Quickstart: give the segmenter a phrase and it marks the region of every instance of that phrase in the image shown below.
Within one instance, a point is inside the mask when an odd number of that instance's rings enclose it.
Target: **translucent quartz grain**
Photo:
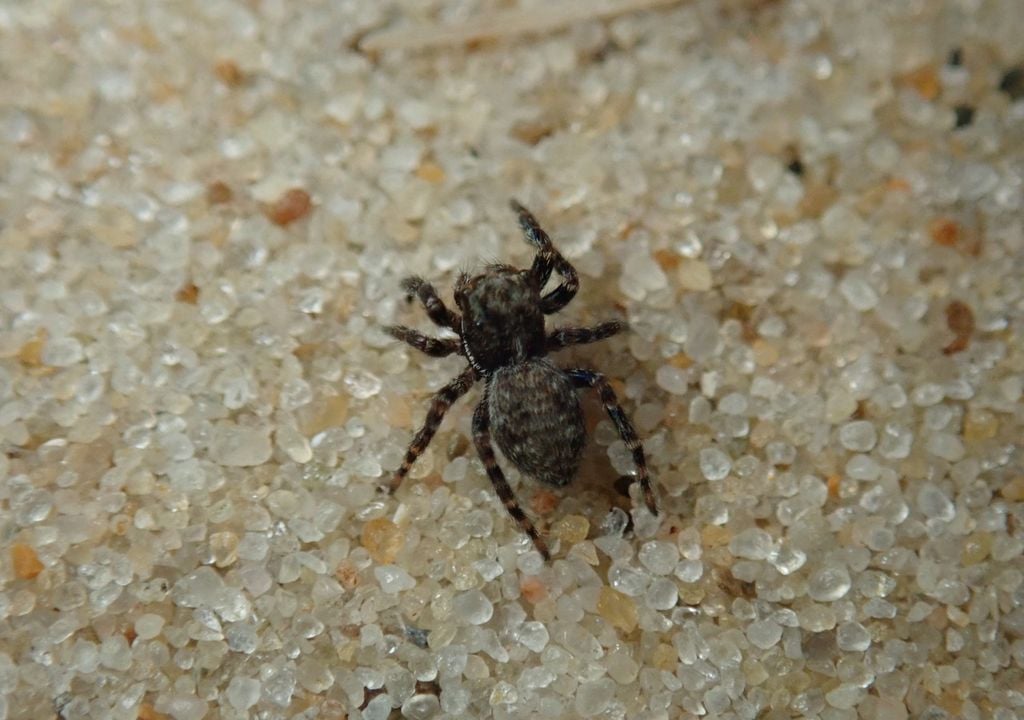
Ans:
[[[645,601],[648,607],[657,610],[669,610],[676,606],[678,598],[678,588],[675,582],[667,578],[659,578],[654,580],[648,588],[645,597]]]
[[[582,683],[577,689],[574,704],[575,711],[583,717],[594,717],[605,711],[615,694],[615,683],[610,677]]]
[[[866,650],[870,647],[871,641],[871,636],[864,626],[857,622],[849,622],[841,625],[837,628],[836,635],[836,642],[840,650],[855,652],[861,652]]]
[[[917,507],[926,518],[949,522],[955,517],[955,508],[953,504],[943,491],[933,483],[923,483],[917,493]]]
[[[241,676],[236,676],[231,679],[228,685],[226,692],[226,697],[229,704],[234,708],[238,710],[246,710],[256,704],[259,700],[261,692],[261,686],[258,680]]]
[[[567,543],[574,545],[586,539],[590,526],[589,520],[583,516],[570,514],[559,519],[552,527],[550,533],[553,536],[558,538]]]
[[[553,683],[557,676],[552,671],[545,667],[531,667],[523,671],[517,684],[520,690],[529,690],[547,687]]]
[[[165,622],[164,618],[158,615],[150,613],[146,613],[137,618],[134,625],[138,638],[144,640],[152,639],[158,635],[163,627]]]
[[[875,481],[879,476],[882,469],[874,459],[867,455],[855,455],[849,459],[844,468],[846,474],[852,479],[864,481]]]
[[[374,568],[374,574],[384,593],[396,593],[411,589],[415,587],[416,583],[413,577],[404,569],[400,567],[392,565],[382,565]]]
[[[81,361],[84,356],[83,347],[77,339],[72,337],[48,339],[44,347],[41,358],[43,364],[53,367],[69,367]]]
[[[612,588],[606,586],[601,589],[596,605],[598,613],[611,624],[625,632],[630,632],[636,627],[638,619],[636,604],[630,597]]]
[[[633,596],[641,594],[650,582],[650,576],[629,565],[615,562],[608,570],[608,577],[612,587],[623,594]]]
[[[392,709],[392,705],[391,698],[385,694],[383,695],[378,695],[370,699],[365,708],[363,708],[362,715],[363,720],[386,720],[391,715]]]
[[[754,621],[746,628],[746,635],[751,644],[763,650],[766,650],[776,645],[782,637],[783,628],[775,622],[768,619]]]
[[[663,541],[648,541],[641,546],[638,557],[642,565],[654,575],[669,575],[674,569],[679,559],[678,550],[674,544]]]
[[[549,642],[549,634],[547,628],[543,623],[536,621],[529,621],[524,623],[516,632],[516,636],[519,642],[534,652],[538,653],[542,652]]]
[[[847,274],[839,284],[840,292],[853,308],[862,312],[873,309],[879,302],[879,294],[860,273],[852,272]]]
[[[670,365],[663,365],[656,370],[655,377],[658,386],[662,389],[674,395],[685,395],[689,390],[690,375],[681,369]]]
[[[846,449],[857,452],[866,452],[871,450],[875,445],[877,438],[875,427],[870,421],[853,421],[841,426],[839,432],[839,440]]]
[[[950,462],[956,462],[964,458],[965,450],[963,443],[960,438],[953,434],[945,432],[929,433],[926,443],[926,449],[932,454]]]
[[[729,544],[729,549],[735,556],[755,560],[762,560],[768,558],[773,548],[773,539],[770,534],[759,528],[747,528],[734,537]]]
[[[493,605],[484,593],[478,590],[469,590],[455,596],[452,603],[452,610],[456,618],[462,622],[472,625],[479,625],[488,621],[493,616]]]
[[[405,539],[403,531],[393,522],[386,518],[376,518],[366,522],[363,527],[360,538],[362,544],[367,550],[372,558],[378,562],[385,563],[391,563],[404,545]]]
[[[933,406],[942,401],[945,394],[943,387],[936,383],[924,383],[913,388],[910,396],[913,403],[918,406],[925,407]]]
[[[702,577],[704,569],[703,564],[700,560],[695,560],[683,559],[677,566],[675,572],[676,577],[684,583],[695,583]]]
[[[268,431],[260,428],[243,427],[231,424],[217,425],[210,443],[210,454],[212,459],[219,464],[229,466],[246,467],[260,465],[270,459],[272,448]]]
[[[441,705],[440,700],[436,694],[423,693],[413,695],[404,702],[401,707],[402,716],[411,720],[428,720],[436,716],[441,710]]]
[[[344,377],[344,383],[345,387],[352,396],[358,399],[363,400],[370,398],[379,393],[382,387],[382,381],[376,374],[363,370],[351,370]]]
[[[711,289],[713,282],[713,275],[706,262],[698,260],[687,260],[680,262],[677,274],[677,280],[681,289],[697,292],[705,292]]]
[[[731,468],[731,458],[719,449],[715,448],[703,448],[699,454],[699,461],[700,469],[705,478],[710,481],[716,481],[724,479],[728,474]]]
[[[865,696],[866,692],[863,688],[852,685],[843,684],[825,694],[825,698],[828,705],[841,710],[847,710],[856,707],[859,701]]]
[[[506,681],[500,681],[495,684],[490,694],[489,703],[491,706],[515,704],[519,699],[519,693],[515,686]]]
[[[808,581],[808,595],[813,599],[820,602],[828,602],[837,600],[845,596],[851,586],[851,578],[845,567],[837,566],[820,568],[812,574]]]
[[[620,282],[620,287],[627,295],[636,299],[642,299],[646,292],[659,290],[667,285],[667,278],[659,265],[648,255],[641,253],[632,253],[623,266],[623,272]]]

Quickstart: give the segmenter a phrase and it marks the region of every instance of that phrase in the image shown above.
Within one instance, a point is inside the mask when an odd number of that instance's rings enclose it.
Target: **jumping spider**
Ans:
[[[586,439],[582,410],[574,390],[585,387],[596,389],[608,414],[633,457],[646,505],[654,514],[658,512],[642,446],[605,376],[588,369],[560,369],[545,356],[567,346],[603,340],[625,329],[621,322],[606,322],[590,328],[563,327],[546,334],[544,316],[559,311],[572,300],[578,289],[578,276],[572,265],[559,253],[531,213],[514,199],[511,204],[527,242],[538,252],[528,271],[502,264],[489,265],[483,274],[472,277],[460,274],[453,294],[461,315],[446,307],[433,286],[419,277],[409,277],[401,283],[410,298],[417,297],[433,322],[456,333],[457,339],[432,338],[401,325],[385,328],[390,335],[429,355],[441,358],[455,353],[465,357],[469,366],[434,395],[424,424],[413,439],[389,487],[393,494],[434,435],[449,407],[479,379],[485,382],[483,397],[475,409],[472,422],[474,444],[497,493],[510,515],[530,538],[545,559],[551,559],[546,543],[519,505],[496,460],[491,441],[492,434],[503,454],[524,474],[550,486],[563,487],[576,475]],[[561,277],[561,284],[546,294],[541,294],[553,271]]]

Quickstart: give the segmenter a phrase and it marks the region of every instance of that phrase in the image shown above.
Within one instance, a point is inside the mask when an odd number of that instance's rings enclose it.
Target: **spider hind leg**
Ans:
[[[639,483],[644,496],[645,504],[652,514],[658,515],[657,505],[647,466],[643,447],[632,425],[621,406],[611,385],[603,375],[594,371],[585,369],[574,369],[566,372],[578,387],[587,387],[596,389],[606,411],[627,448],[631,452],[637,471],[636,481]]]
[[[407,450],[402,464],[393,477],[388,490],[391,494],[395,493],[416,460],[429,444],[440,425],[446,412],[450,409],[451,405],[469,390],[476,380],[475,370],[468,368],[439,390],[434,396],[423,424],[412,440]]]
[[[521,508],[498,463],[491,442],[490,421],[486,394],[476,408],[473,418],[473,434],[475,446],[496,493],[507,511],[523,532],[529,536],[534,545],[546,561],[550,561],[551,555],[546,543],[532,522]]]

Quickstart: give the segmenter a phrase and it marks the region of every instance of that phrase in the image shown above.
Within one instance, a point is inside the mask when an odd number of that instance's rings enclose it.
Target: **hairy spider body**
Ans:
[[[571,301],[579,287],[576,271],[559,253],[529,211],[512,200],[524,237],[538,251],[531,268],[523,270],[497,263],[476,276],[460,275],[453,294],[461,315],[447,308],[431,284],[413,276],[401,283],[409,296],[418,298],[433,322],[458,334],[458,339],[431,338],[404,326],[387,327],[389,334],[432,356],[462,354],[469,367],[434,395],[425,422],[413,439],[390,487],[393,493],[432,438],[448,408],[478,380],[484,381],[484,396],[475,409],[472,426],[474,443],[499,499],[546,559],[551,557],[545,542],[518,504],[498,464],[492,446],[492,438],[506,457],[524,474],[550,486],[566,486],[577,474],[586,438],[583,416],[576,389],[595,388],[608,414],[633,457],[646,504],[652,513],[658,513],[641,443],[605,377],[587,369],[560,369],[546,358],[548,353],[570,345],[594,342],[612,336],[625,327],[619,322],[608,322],[589,328],[562,328],[546,333],[544,316],[558,311]],[[553,271],[561,277],[560,285],[546,294],[542,292]]]
[[[490,265],[484,274],[468,279],[464,276],[460,278],[454,293],[456,302],[462,313],[462,346],[468,360],[481,375],[485,376],[497,369],[523,362],[530,358],[544,355],[546,342],[543,313],[539,310],[540,292],[529,272],[502,265]]]
[[[569,483],[576,475],[586,440],[582,409],[572,381],[567,374],[544,359],[532,358],[519,364],[495,370],[487,385],[487,400],[495,439],[502,452],[522,473],[548,485],[560,487]],[[532,399],[529,405],[523,403],[524,396]]]

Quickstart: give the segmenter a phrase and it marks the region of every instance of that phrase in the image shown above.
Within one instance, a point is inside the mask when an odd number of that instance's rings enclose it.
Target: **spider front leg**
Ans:
[[[578,387],[588,387],[596,389],[607,413],[615,426],[618,433],[632,454],[637,470],[637,479],[643,492],[646,506],[656,516],[658,511],[642,445],[631,423],[625,414],[610,384],[602,374],[586,369],[573,369],[565,371]]]
[[[617,321],[611,321],[587,328],[571,327],[557,328],[547,335],[546,348],[549,353],[572,345],[591,343],[606,339],[622,331],[625,327],[624,323]]]
[[[398,488],[413,464],[429,444],[440,425],[445,414],[454,402],[467,392],[476,380],[476,374],[471,366],[442,388],[433,396],[430,407],[423,425],[414,437],[409,446],[402,464],[395,474],[390,484],[389,491],[392,495]]]
[[[537,284],[538,289],[543,289],[553,270],[563,278],[561,284],[541,299],[541,308],[544,314],[551,314],[561,309],[570,302],[578,291],[579,283],[577,271],[558,251],[553,245],[550,238],[530,212],[514,198],[509,204],[517,214],[520,227],[528,243],[538,250],[530,271]]]
[[[551,556],[546,543],[520,506],[497,461],[491,442],[488,400],[486,393],[475,409],[472,424],[474,443],[490,480],[507,511],[523,532],[529,536],[537,549],[546,561],[550,561]]]
[[[450,329],[459,334],[461,326],[461,321],[458,314],[448,308],[441,299],[433,285],[417,276],[410,276],[401,281],[401,286],[411,300],[414,297],[418,298],[426,311],[429,318],[437,325]]]
[[[421,352],[434,357],[443,357],[453,354],[462,354],[461,344],[458,339],[450,338],[442,339],[430,337],[408,327],[395,325],[396,326],[385,326],[384,331],[393,337],[408,344]]]

